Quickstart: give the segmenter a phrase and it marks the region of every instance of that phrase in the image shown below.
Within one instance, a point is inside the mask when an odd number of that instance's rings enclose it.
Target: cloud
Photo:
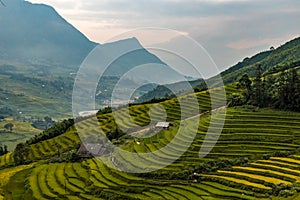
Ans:
[[[76,27],[91,39],[101,43],[104,42],[113,36],[140,27],[161,27],[173,29],[183,32],[194,38],[206,48],[216,60],[218,65],[224,68],[232,64],[242,58],[256,52],[269,48],[270,44],[275,45],[285,42],[300,33],[300,1],[296,0],[154,0],[150,1],[146,0],[66,0],[32,0],[32,2],[45,3],[54,6],[58,12]]]
[[[231,43],[228,44],[227,47],[237,50],[241,50],[246,49],[263,46],[277,46],[281,45],[283,41],[287,41],[292,38],[299,37],[299,35],[295,34],[288,34],[288,35],[281,37],[274,38],[270,38],[252,39],[244,39]]]

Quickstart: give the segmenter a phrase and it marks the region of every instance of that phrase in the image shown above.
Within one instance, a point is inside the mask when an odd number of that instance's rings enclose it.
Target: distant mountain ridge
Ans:
[[[35,4],[22,0],[2,0],[5,6],[0,5],[0,101],[1,107],[11,109],[16,113],[20,112],[27,117],[38,115],[48,115],[52,117],[58,116],[63,118],[69,116],[71,112],[71,99],[74,82],[78,69],[90,54],[94,52],[98,53],[95,57],[92,74],[101,70],[104,77],[98,85],[96,94],[97,102],[101,105],[104,101],[109,100],[113,89],[119,78],[135,68],[139,66],[147,65],[147,72],[141,70],[137,70],[125,79],[119,90],[124,93],[128,93],[128,89],[133,88],[139,90],[134,96],[139,96],[147,92],[155,86],[151,81],[143,81],[149,78],[154,78],[158,79],[160,74],[168,74],[168,76],[163,78],[164,84],[179,81],[183,77],[167,65],[156,56],[145,49],[136,38],[131,38],[104,44],[98,44],[91,41],[83,34],[69,23],[62,17],[50,6],[42,4]],[[105,66],[104,61],[111,58],[113,56],[113,61],[109,66]],[[117,53],[126,50],[130,51],[124,55]],[[144,84],[147,86],[139,89],[138,87]],[[160,71],[164,73],[156,73]]]
[[[124,55],[119,55],[109,67],[113,69],[106,75],[113,76],[119,76],[137,66],[149,63],[166,65],[157,57],[146,50],[139,42],[136,38],[131,38],[104,44],[99,44],[91,41],[83,34],[63,18],[50,6],[42,4],[33,4],[27,1],[21,0],[4,0],[5,6],[0,6],[0,60],[12,60],[25,61],[29,63],[45,63],[50,66],[53,65],[67,67],[70,65],[75,71],[94,48],[101,49],[101,54],[97,55],[97,67],[101,67],[102,58],[109,57],[114,53],[127,48],[134,50]]]

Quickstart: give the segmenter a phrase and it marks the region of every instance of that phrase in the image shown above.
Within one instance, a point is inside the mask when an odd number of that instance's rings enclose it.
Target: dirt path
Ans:
[[[211,113],[216,112],[220,110],[224,109],[228,106],[223,106],[209,111],[207,111],[203,113],[201,113],[197,115],[184,119],[185,120],[189,120],[195,118],[200,117],[208,113]],[[134,136],[136,135],[147,131],[150,130],[150,129],[155,127],[155,125],[148,125],[148,126],[140,130],[130,133],[129,134],[129,135]]]

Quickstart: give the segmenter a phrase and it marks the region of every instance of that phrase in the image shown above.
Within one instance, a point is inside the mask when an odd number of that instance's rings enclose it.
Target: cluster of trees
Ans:
[[[4,129],[7,131],[12,132],[14,125],[15,124],[9,123],[8,123],[4,125]]]
[[[56,122],[54,120],[53,121],[51,117],[47,116],[43,118],[45,119],[44,120],[40,119],[36,120],[38,121],[33,121],[32,126],[38,129],[45,130],[43,129],[47,129],[52,126],[55,125]]]
[[[105,114],[110,113],[112,112],[112,108],[108,106],[109,107],[106,107],[102,109],[100,109],[97,113],[97,115]]]
[[[255,55],[253,57],[247,58],[230,68],[221,73],[223,80],[224,84],[229,84],[237,81],[237,78],[242,76],[246,72],[250,77],[254,77],[255,71],[256,70],[254,66],[260,64],[262,65],[262,69],[265,75],[268,74],[272,74],[280,72],[299,66],[300,60],[300,38],[298,37],[275,49],[271,47],[269,51],[265,51]]]
[[[68,119],[56,124],[48,129],[47,129],[41,133],[33,137],[26,141],[26,144],[30,145],[31,144],[35,144],[41,141],[42,141],[56,137],[64,133],[71,127],[74,125],[74,120],[72,119]]]
[[[276,65],[268,69],[265,73],[266,74],[272,74],[283,71],[283,70],[287,70],[291,68],[296,68],[294,67],[300,66],[300,59],[293,61],[289,61],[285,63]]]
[[[252,81],[246,73],[240,78],[237,87],[243,92],[232,94],[229,104],[230,106],[251,105],[259,107],[269,107],[288,110],[296,111],[300,111],[300,78],[295,68],[290,70],[281,72],[278,76],[270,75],[263,78],[261,65],[258,65],[256,70],[255,77]]]
[[[30,152],[30,148],[28,144],[22,143],[18,143],[14,151],[13,156],[15,164],[16,165],[20,165],[25,164],[31,162],[28,159],[29,154]]]
[[[6,145],[2,146],[4,147],[0,146],[0,156],[4,155],[8,153],[8,150]]]
[[[110,141],[115,140],[113,139],[118,139],[123,136],[125,135],[125,133],[117,127],[116,127],[110,131],[106,136]]]

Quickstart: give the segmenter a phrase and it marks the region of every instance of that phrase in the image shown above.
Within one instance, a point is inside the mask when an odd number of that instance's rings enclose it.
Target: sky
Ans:
[[[192,38],[204,47],[212,58],[220,70],[225,69],[250,56],[262,51],[267,50],[272,46],[277,47],[294,38],[300,36],[300,0],[28,0],[33,3],[43,3],[53,6],[57,11],[61,15],[84,34],[91,40],[96,42],[103,43],[107,42],[112,37],[137,28],[146,27],[156,27],[172,29],[177,31]]]

